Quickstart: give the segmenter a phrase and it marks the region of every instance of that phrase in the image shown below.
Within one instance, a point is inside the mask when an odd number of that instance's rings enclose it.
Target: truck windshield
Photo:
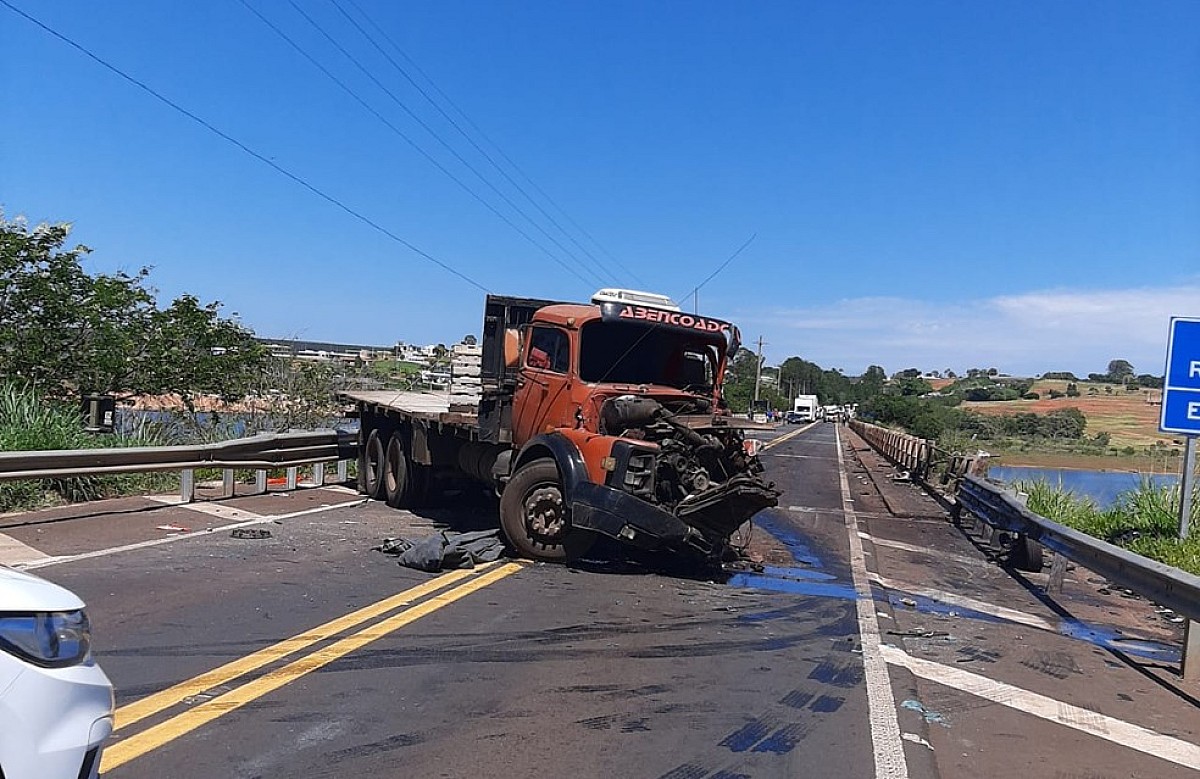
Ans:
[[[637,384],[653,384],[702,390],[711,389],[719,362],[726,346],[723,334],[708,337],[664,327],[637,323],[593,321],[584,325],[581,331],[580,376],[583,381]]]

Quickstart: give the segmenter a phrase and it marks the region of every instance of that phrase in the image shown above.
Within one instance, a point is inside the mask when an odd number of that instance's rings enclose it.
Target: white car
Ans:
[[[98,774],[102,745],[112,732],[114,704],[112,685],[90,653],[90,629],[83,602],[72,592],[33,575],[0,565],[0,779],[94,779]]]

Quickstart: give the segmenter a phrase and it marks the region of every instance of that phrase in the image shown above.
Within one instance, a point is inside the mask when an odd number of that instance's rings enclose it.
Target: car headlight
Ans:
[[[0,613],[0,648],[38,666],[57,668],[79,664],[90,660],[90,624],[83,610],[66,612],[47,612],[12,614]]]

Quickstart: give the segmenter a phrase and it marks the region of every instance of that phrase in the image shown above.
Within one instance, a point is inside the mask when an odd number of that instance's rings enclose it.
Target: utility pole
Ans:
[[[758,342],[758,348],[756,366],[756,372],[753,401],[751,412],[752,415],[759,399],[761,376],[761,370],[763,362],[763,358],[762,354],[764,343],[763,337],[760,335]]]

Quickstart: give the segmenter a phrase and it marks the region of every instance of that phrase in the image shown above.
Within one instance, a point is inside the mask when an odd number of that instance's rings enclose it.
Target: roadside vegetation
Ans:
[[[150,268],[113,274],[89,273],[85,268],[88,246],[65,247],[71,229],[66,224],[29,226],[22,219],[8,220],[0,212],[0,451],[18,451],[206,443],[263,432],[330,427],[341,414],[332,394],[342,379],[330,366],[274,359],[236,315],[223,316],[220,302],[205,303],[187,294],[161,306],[149,285]],[[115,495],[169,490],[177,483],[178,475],[169,473],[0,483],[0,512]],[[116,432],[108,434],[85,433],[80,404],[86,395],[105,395],[118,401]]]
[[[21,451],[163,445],[161,431],[154,425],[139,425],[122,434],[96,435],[83,432],[78,407],[40,395],[29,387],[0,381],[0,451]],[[58,503],[85,501],[115,495],[167,491],[178,484],[177,474],[149,473],[62,479],[26,480],[0,483],[0,512],[21,510]]]
[[[1181,492],[1176,486],[1161,486],[1145,481],[1136,488],[1122,494],[1111,508],[1101,509],[1089,498],[1055,488],[1044,481],[1014,483],[1015,488],[1029,495],[1028,506],[1035,513],[1164,564],[1200,575],[1200,531],[1192,530],[1187,539],[1180,539],[1178,522]],[[1193,506],[1200,508],[1200,486],[1193,496]]]

